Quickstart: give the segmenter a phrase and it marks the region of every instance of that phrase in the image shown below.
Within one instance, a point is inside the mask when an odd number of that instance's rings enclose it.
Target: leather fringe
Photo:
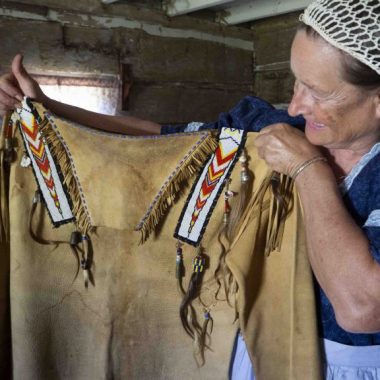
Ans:
[[[205,310],[203,315],[204,319],[200,332],[199,336],[195,337],[194,342],[194,349],[193,354],[198,367],[202,367],[205,363],[205,349],[211,350],[210,346],[211,340],[211,336],[213,328],[213,319],[210,313]]]
[[[271,178],[271,184],[273,196],[271,198],[271,202],[268,228],[267,233],[267,239],[265,253],[266,257],[273,251],[280,251],[283,234],[285,219],[292,206],[292,190],[294,181],[290,177],[273,172]]]
[[[135,227],[135,231],[141,231],[141,239],[140,243],[144,243],[156,227],[167,210],[174,202],[183,182],[190,178],[203,167],[204,161],[214,152],[218,145],[218,142],[215,136],[211,132],[207,132],[203,139],[197,144],[190,151],[181,162],[162,187],[139,224]]]
[[[252,191],[253,177],[252,173],[248,169],[247,163],[248,161],[247,154],[244,149],[239,160],[241,164],[241,175],[240,188],[236,194],[231,200],[232,204],[231,210],[228,214],[224,214],[223,223],[218,234],[218,241],[220,249],[220,253],[217,267],[214,273],[214,277],[217,283],[217,290],[214,298],[222,300],[224,299],[219,297],[220,290],[223,290],[225,299],[230,306],[235,308],[235,320],[238,318],[236,305],[237,303],[237,296],[238,286],[236,280],[233,275],[226,262],[226,258],[230,252],[231,243],[236,233],[237,227],[247,206],[247,202]]]
[[[247,226],[254,218],[258,217],[264,207],[269,205],[270,209],[269,223],[267,232],[266,247],[265,254],[268,255],[275,250],[280,251],[284,227],[284,223],[288,214],[291,210],[293,202],[292,196],[292,192],[294,181],[286,175],[270,172],[264,179],[259,187],[253,195],[246,208],[237,226],[236,233],[231,244],[231,250],[241,237]],[[264,197],[268,190],[271,190],[270,199],[264,202]]]
[[[72,169],[72,164],[68,153],[64,145],[52,126],[49,121],[40,125],[40,131],[46,142],[55,160],[59,166],[63,177],[63,183],[69,193],[72,204],[72,212],[75,217],[75,223],[78,230],[84,235],[88,235],[95,229],[91,222],[90,216],[83,202],[80,192],[78,183]],[[42,111],[38,110],[39,114]],[[36,103],[35,106],[39,106]]]
[[[46,239],[38,234],[33,227],[34,223],[33,222],[37,207],[42,205],[41,198],[42,197],[39,190],[37,190],[34,195],[29,216],[29,233],[33,240],[42,245],[48,245],[53,246],[54,249],[63,244],[68,244],[77,262],[77,270],[73,279],[73,284],[79,274],[79,270],[82,269],[85,288],[88,288],[90,282],[94,287],[95,285],[94,279],[91,271],[92,261],[92,247],[91,242],[88,236],[83,234],[79,231],[74,231],[72,232],[69,240],[54,240]]]
[[[13,149],[12,146],[7,146],[7,139],[9,144],[13,140],[13,136],[7,136],[7,130],[8,126],[11,121],[11,114],[7,113],[3,119],[2,126],[0,132],[0,242],[9,242],[9,206],[8,193],[9,171],[10,164],[12,160]]]

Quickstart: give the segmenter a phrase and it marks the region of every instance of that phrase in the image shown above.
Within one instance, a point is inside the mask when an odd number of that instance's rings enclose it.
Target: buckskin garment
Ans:
[[[87,206],[92,226],[90,237],[93,250],[92,272],[94,283],[85,288],[81,272],[76,278],[77,262],[68,244],[42,245],[32,239],[29,233],[29,220],[36,183],[31,168],[20,167],[24,148],[19,131],[15,132],[17,158],[11,165],[9,180],[9,247],[10,261],[10,293],[13,376],[15,380],[36,379],[137,379],[227,379],[232,348],[237,329],[241,329],[254,365],[257,378],[263,380],[294,379],[322,379],[311,269],[308,264],[301,211],[297,196],[293,192],[293,205],[284,225],[281,250],[264,256],[272,192],[268,188],[227,257],[227,263],[238,285],[237,302],[238,320],[234,322],[235,310],[226,301],[213,299],[216,286],[213,273],[218,263],[220,248],[217,238],[223,216],[223,197],[218,201],[201,242],[210,261],[202,283],[201,298],[210,310],[214,323],[209,350],[205,351],[205,365],[198,367],[194,358],[193,340],[183,331],[178,310],[182,299],[175,276],[176,243],[173,234],[190,187],[183,182],[175,202],[168,202],[168,207],[161,220],[144,244],[140,244],[140,234],[134,230],[164,183],[184,157],[210,131],[155,137],[129,137],[93,131],[54,117],[59,133],[69,149]],[[33,217],[32,228],[37,235],[46,239],[67,241],[75,227],[70,223],[54,229],[45,207],[39,203]],[[252,198],[270,173],[264,162],[259,158],[253,144],[256,134],[249,132],[246,143],[250,170],[253,174]],[[184,244],[185,286],[191,274],[191,264],[196,248]],[[238,191],[240,184],[238,164],[232,172],[231,189]],[[201,318],[204,307],[196,300],[193,305]],[[7,181],[7,172],[2,170],[2,183]],[[2,191],[3,219],[6,200]],[[0,332],[6,340],[7,328]],[[0,146],[4,152],[4,134]]]

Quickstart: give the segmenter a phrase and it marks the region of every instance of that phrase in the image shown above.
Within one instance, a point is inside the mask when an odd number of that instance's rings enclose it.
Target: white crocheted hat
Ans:
[[[327,41],[334,46],[344,51],[370,67],[380,75],[380,0],[314,0],[306,9],[304,13],[300,16],[300,20],[311,27]]]

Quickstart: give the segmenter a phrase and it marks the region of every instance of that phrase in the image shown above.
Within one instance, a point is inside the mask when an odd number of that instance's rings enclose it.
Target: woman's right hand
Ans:
[[[11,111],[19,105],[24,96],[27,96],[39,102],[42,102],[47,99],[37,82],[35,81],[25,69],[22,63],[23,58],[21,54],[17,54],[12,61],[11,72],[0,76],[0,116],[4,116],[7,111]]]

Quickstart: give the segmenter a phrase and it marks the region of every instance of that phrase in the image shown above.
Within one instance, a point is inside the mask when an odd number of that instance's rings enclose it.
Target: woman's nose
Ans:
[[[295,92],[288,107],[288,112],[290,116],[296,116],[300,114],[300,112],[298,111],[300,107],[299,108],[299,103],[297,99],[296,100],[297,96]]]
[[[308,97],[306,93],[299,84],[295,83],[293,96],[291,101],[288,107],[288,112],[290,116],[297,116],[302,114],[303,115],[307,113],[309,108],[308,101]]]

